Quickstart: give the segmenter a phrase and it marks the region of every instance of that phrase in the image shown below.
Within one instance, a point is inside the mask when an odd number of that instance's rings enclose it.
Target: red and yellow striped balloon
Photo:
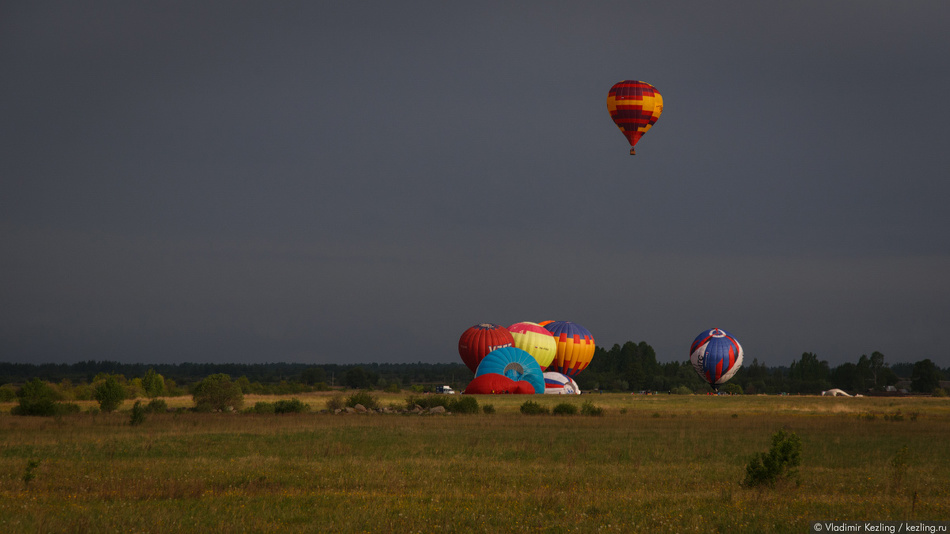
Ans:
[[[633,80],[625,80],[613,85],[608,94],[607,103],[608,110],[612,119],[627,139],[631,147],[630,154],[635,156],[635,146],[640,139],[656,122],[663,110],[663,101],[662,97],[655,87],[647,83]]]

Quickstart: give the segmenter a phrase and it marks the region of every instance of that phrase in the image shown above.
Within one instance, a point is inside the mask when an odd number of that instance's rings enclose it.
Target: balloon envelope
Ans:
[[[553,334],[556,341],[556,355],[548,369],[570,376],[575,376],[588,366],[593,357],[596,346],[591,333],[581,325],[567,321],[555,321],[543,327]]]
[[[458,350],[463,363],[474,373],[483,357],[495,349],[513,346],[514,341],[509,331],[504,327],[490,323],[482,323],[471,327],[462,334],[459,340]]]
[[[635,154],[635,146],[643,135],[655,124],[663,110],[663,101],[662,97],[655,87],[647,83],[634,80],[624,80],[614,85],[608,93],[607,104],[608,110],[612,119],[627,139],[631,147],[630,154]]]
[[[535,390],[533,385],[525,381],[515,381],[503,375],[495,373],[488,373],[476,377],[472,380],[463,393],[468,394],[502,394],[506,393],[515,394],[534,394]]]
[[[536,323],[530,322],[520,322],[511,325],[508,328],[514,340],[514,346],[527,352],[534,357],[542,370],[547,368],[555,358],[557,347],[557,343],[549,331],[544,327]]]
[[[741,346],[734,336],[719,328],[715,328],[702,332],[693,342],[690,349],[690,360],[696,372],[715,388],[731,379],[741,366],[744,354]]]
[[[491,352],[482,359],[476,371],[476,378],[485,374],[499,374],[516,381],[524,381],[529,383],[534,387],[535,393],[543,394],[545,388],[542,370],[535,359],[525,351],[514,347],[504,347]]]
[[[545,394],[581,394],[581,391],[576,382],[572,379],[560,373],[554,372],[544,372],[545,390]]]

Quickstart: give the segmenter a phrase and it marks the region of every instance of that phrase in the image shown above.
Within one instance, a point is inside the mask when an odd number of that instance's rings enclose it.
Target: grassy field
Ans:
[[[950,400],[934,398],[880,398],[637,396],[604,394],[575,397],[477,396],[480,405],[493,404],[496,414],[433,416],[296,414],[272,415],[172,413],[149,415],[143,425],[129,426],[128,400],[119,413],[46,418],[9,416],[10,404],[0,405],[0,530],[7,532],[195,531],[248,532],[806,532],[814,520],[950,520]],[[772,488],[750,489],[741,486],[750,457],[768,450],[771,435],[783,428],[803,438],[803,460],[797,476]],[[522,416],[517,408],[527,399],[547,405],[590,402],[605,409],[605,416]],[[327,395],[297,396],[316,410],[324,408]],[[407,395],[379,395],[381,405],[403,405]],[[169,406],[190,406],[190,398],[168,398]],[[274,397],[246,397],[246,406]]]

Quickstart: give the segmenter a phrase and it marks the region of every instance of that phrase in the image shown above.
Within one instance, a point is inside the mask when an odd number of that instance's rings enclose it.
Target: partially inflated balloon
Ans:
[[[557,348],[557,344],[550,332],[536,323],[530,322],[520,322],[507,327],[514,340],[514,346],[527,352],[533,356],[537,361],[542,370],[546,369],[555,358]]]
[[[556,355],[548,370],[561,373],[570,376],[575,376],[589,365],[593,357],[596,347],[592,334],[583,326],[567,321],[555,321],[543,327],[553,334],[556,341]]]
[[[695,339],[690,348],[690,361],[699,375],[715,388],[731,379],[740,367],[743,359],[743,349],[735,337],[721,329],[715,328],[703,332]]]
[[[616,83],[609,91],[607,101],[608,110],[612,119],[627,139],[631,147],[630,154],[635,156],[635,146],[643,135],[655,124],[663,109],[663,101],[662,97],[655,87],[647,83],[633,80],[627,80]]]
[[[503,375],[495,373],[488,373],[476,377],[475,379],[471,381],[464,391],[465,394],[535,394],[534,386],[528,382],[524,381],[515,381]]]
[[[476,377],[487,374],[499,374],[516,381],[524,381],[529,383],[534,387],[535,393],[543,394],[545,389],[543,372],[534,357],[522,350],[514,347],[504,347],[491,352],[482,359],[476,371]]]
[[[475,372],[481,359],[490,352],[499,348],[513,346],[514,340],[508,330],[501,326],[489,323],[482,323],[469,328],[460,336],[458,348],[461,359],[471,371]]]
[[[560,373],[554,372],[544,372],[545,388],[545,394],[581,394],[581,390],[574,380]]]

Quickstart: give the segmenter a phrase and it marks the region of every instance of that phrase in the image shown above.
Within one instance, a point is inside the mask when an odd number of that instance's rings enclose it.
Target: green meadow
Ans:
[[[130,426],[130,400],[117,413],[83,413],[50,418],[11,416],[9,403],[0,405],[0,529],[4,532],[436,532],[806,532],[815,520],[950,520],[950,401],[944,398],[845,398],[754,396],[679,396],[585,395],[577,397],[504,395],[476,397],[480,405],[492,404],[496,413],[437,415],[320,413],[329,397],[323,393],[297,396],[313,408],[310,413],[275,415],[192,412],[149,414],[143,424]],[[769,487],[747,488],[741,485],[750,457],[769,448],[771,435],[782,428],[802,438],[802,462],[796,473]],[[591,403],[605,410],[602,416],[521,415],[518,407],[528,399],[551,408],[561,402]],[[378,394],[380,405],[405,405],[406,394]],[[166,398],[170,407],[190,406],[191,398]],[[247,396],[245,406],[276,398]]]

